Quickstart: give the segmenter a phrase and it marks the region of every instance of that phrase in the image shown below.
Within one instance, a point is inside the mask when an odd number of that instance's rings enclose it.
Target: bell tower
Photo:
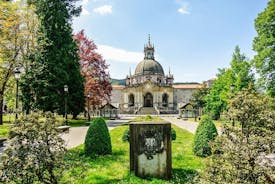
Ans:
[[[155,59],[154,56],[154,45],[151,44],[150,35],[149,33],[148,43],[144,46],[144,57],[145,61],[146,59],[150,60],[154,60]]]

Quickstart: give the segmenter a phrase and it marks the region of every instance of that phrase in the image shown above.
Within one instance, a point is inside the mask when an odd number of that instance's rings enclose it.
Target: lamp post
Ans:
[[[231,93],[231,99],[233,97],[233,93],[235,88],[235,85],[233,84],[230,85]],[[232,121],[232,126],[234,127],[235,126],[234,117]]]
[[[14,71],[16,83],[16,107],[15,112],[16,110],[15,119],[18,119],[18,111],[17,113],[18,109],[18,82],[20,78],[20,73],[21,73],[18,67],[16,67]]]
[[[87,96],[88,98],[88,120],[90,123],[90,101],[91,93],[89,92]]]
[[[64,85],[65,99],[65,123],[67,126],[67,99],[68,89],[68,85]]]

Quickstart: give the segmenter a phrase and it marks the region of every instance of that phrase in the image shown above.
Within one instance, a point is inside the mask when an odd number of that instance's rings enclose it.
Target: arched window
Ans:
[[[150,93],[146,93],[144,96],[144,107],[153,107],[153,95]]]
[[[162,96],[162,103],[163,107],[168,107],[168,94],[166,93],[165,92]]]
[[[129,96],[129,106],[134,106],[135,105],[134,96],[135,95],[131,94]]]

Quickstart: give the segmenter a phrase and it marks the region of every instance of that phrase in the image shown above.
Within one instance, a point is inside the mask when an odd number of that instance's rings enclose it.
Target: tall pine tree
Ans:
[[[64,85],[68,85],[69,91],[67,95],[68,109],[68,113],[72,113],[74,118],[84,109],[84,80],[80,73],[80,66],[78,61],[77,46],[72,37],[71,21],[73,16],[78,16],[81,10],[80,8],[75,6],[74,4],[76,0],[32,0],[28,2],[35,5],[37,15],[40,20],[40,29],[41,35],[37,42],[41,48],[40,51],[36,53],[30,69],[26,74],[23,81],[22,86],[30,86],[30,91],[26,94],[31,95],[32,107],[45,111],[56,111],[60,113],[64,113],[64,104],[65,98]]]

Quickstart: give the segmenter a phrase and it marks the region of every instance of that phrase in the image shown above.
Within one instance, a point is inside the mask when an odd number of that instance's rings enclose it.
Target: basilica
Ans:
[[[112,85],[113,89],[111,97],[111,104],[119,109],[120,113],[147,114],[177,113],[178,109],[185,105],[189,103],[193,92],[202,86],[199,84],[174,84],[174,77],[169,70],[168,74],[165,74],[163,69],[160,63],[155,60],[154,54],[155,50],[154,46],[151,42],[149,37],[148,43],[144,47],[144,59],[137,64],[135,72],[132,76],[131,71],[126,77],[126,85]]]

